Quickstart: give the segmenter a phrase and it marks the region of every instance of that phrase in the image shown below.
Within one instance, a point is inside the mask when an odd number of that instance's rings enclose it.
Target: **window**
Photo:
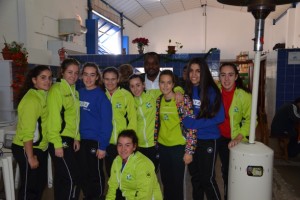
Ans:
[[[98,20],[98,49],[97,53],[100,54],[121,54],[121,27],[117,24],[94,11],[92,13],[92,19],[94,19]]]

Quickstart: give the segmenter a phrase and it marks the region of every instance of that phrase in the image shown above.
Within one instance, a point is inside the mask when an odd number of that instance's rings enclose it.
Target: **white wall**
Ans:
[[[295,32],[293,40],[293,44],[295,48],[300,48],[300,25],[299,27],[300,21],[300,6],[298,3],[298,5],[295,9],[295,16],[294,31]]]
[[[141,36],[148,38],[150,40],[150,44],[147,48],[148,51],[155,51],[159,53],[165,53],[168,45],[168,40],[177,41],[183,44],[183,48],[178,51],[180,53],[201,53],[206,52],[211,48],[219,48],[221,51],[221,59],[232,59],[242,51],[247,51],[251,52],[253,48],[253,43],[251,39],[254,38],[254,19],[250,13],[246,13],[207,7],[206,12],[206,18],[203,14],[203,8],[199,8],[153,19],[142,27],[141,30],[142,35],[129,35],[131,39]],[[134,45],[131,45],[130,53],[136,53],[136,49]]]
[[[147,48],[147,51],[155,51],[159,53],[165,53],[167,48],[169,39],[183,43],[183,48],[178,51],[180,53],[199,53],[206,52],[211,48],[219,48],[221,51],[221,59],[235,59],[238,54],[242,51],[248,51],[250,55],[250,59],[254,57],[253,49],[255,44],[252,40],[255,36],[255,20],[251,13],[219,9],[217,8],[207,7],[206,12],[206,20],[203,14],[203,8],[199,8],[156,18],[150,21],[140,28],[140,31],[133,31],[129,34],[130,40],[131,40],[137,37],[145,37],[150,40],[150,44]],[[273,47],[276,43],[286,43],[291,31],[287,29],[287,14],[274,25],[273,24],[273,19],[265,19],[265,31],[264,38],[265,42],[263,51],[272,51]],[[295,37],[292,41],[295,47],[300,45],[299,35],[300,37],[300,26],[295,26],[295,35],[299,37]],[[296,9],[295,16],[296,21],[295,24],[300,23],[300,6],[298,5]],[[131,54],[137,53],[135,45],[131,44],[130,49]]]
[[[7,42],[14,40],[16,40],[18,37],[18,32],[16,31],[18,28],[18,19],[16,14],[14,13],[17,13],[17,1],[15,0],[0,0],[0,34],[1,38],[0,39],[1,49],[2,49],[4,41],[2,36],[4,36],[6,38]]]
[[[141,30],[142,29],[138,27],[129,21],[125,19],[124,18],[123,24],[125,28],[124,27],[123,34],[125,36],[129,36],[129,54],[137,54],[137,50],[136,46],[131,43],[132,40],[137,37],[142,37]]]
[[[203,16],[204,8],[199,8],[169,15],[153,19],[143,26],[139,28],[127,20],[124,20],[125,29],[123,34],[129,36],[129,41],[137,37],[145,37],[150,40],[150,44],[146,50],[161,53],[165,53],[167,49],[169,39],[182,43],[184,47],[177,52],[180,53],[199,53],[206,52],[211,48],[219,48],[221,51],[221,59],[234,59],[242,51],[250,51],[250,57],[253,57],[253,52],[254,24],[255,20],[251,13],[232,11],[215,8],[207,7],[206,12],[206,17]],[[83,25],[87,16],[87,0],[0,0],[0,28],[0,36],[5,36],[8,42],[15,40],[24,42],[29,52],[29,62],[40,64],[51,64],[51,60],[58,52],[52,52],[47,49],[47,41],[58,39],[58,19],[65,18],[74,18],[78,14],[82,17]],[[296,25],[300,23],[300,7],[298,3],[296,8],[273,25],[272,20],[268,19],[265,22],[265,40],[264,51],[271,51],[273,47],[276,43],[284,43],[288,41],[295,47],[300,47],[300,26]],[[85,47],[85,36],[74,36],[74,43],[81,47]],[[137,54],[136,46],[130,43],[130,54]],[[293,34],[291,34],[288,28],[288,22],[290,27],[294,24]],[[287,20],[292,18],[294,18],[293,22]],[[25,24],[21,24],[24,20]]]
[[[47,42],[50,40],[59,40],[58,29],[58,19],[67,18],[76,18],[76,15],[80,15],[83,22],[83,27],[85,24],[85,20],[87,17],[87,1],[83,0],[40,0],[0,0],[0,27],[8,27],[6,28],[1,28],[0,35],[4,35],[8,42],[15,41],[23,42],[29,53],[29,62],[39,64],[51,64],[51,58],[53,54],[57,54],[57,52],[52,52],[47,49]],[[81,47],[81,46],[85,46],[85,35],[83,35],[74,37],[74,43]]]

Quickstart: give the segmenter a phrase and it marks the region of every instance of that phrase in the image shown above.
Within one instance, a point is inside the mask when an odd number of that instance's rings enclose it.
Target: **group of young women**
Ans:
[[[236,66],[229,63],[223,64],[220,68],[220,88],[214,81],[205,60],[196,57],[189,62],[187,67],[186,94],[176,95],[174,91],[175,83],[175,77],[172,71],[166,69],[159,74],[159,90],[145,90],[145,82],[141,76],[134,74],[129,79],[129,86],[131,93],[118,85],[119,74],[116,68],[111,67],[104,69],[101,76],[97,65],[93,63],[87,63],[83,66],[81,74],[85,87],[77,91],[74,86],[79,76],[80,64],[74,59],[66,59],[62,64],[62,79],[51,86],[52,76],[50,69],[44,66],[38,66],[31,70],[28,74],[23,97],[18,107],[18,125],[12,148],[14,156],[20,167],[22,185],[19,192],[19,199],[40,199],[46,183],[47,159],[47,151],[51,155],[54,168],[54,199],[78,199],[81,189],[85,199],[104,199],[105,182],[103,168],[103,161],[105,157],[105,167],[109,177],[106,199],[110,200],[119,199],[150,199],[183,200],[185,196],[184,183],[185,167],[190,171],[193,190],[193,199],[204,199],[204,195],[209,199],[221,199],[219,190],[215,178],[215,163],[218,151],[222,162],[222,171],[225,189],[225,198],[227,198],[227,190],[229,155],[229,148],[246,139],[249,130],[251,103],[251,95],[242,85]],[[162,193],[155,174],[159,167],[163,188]]]

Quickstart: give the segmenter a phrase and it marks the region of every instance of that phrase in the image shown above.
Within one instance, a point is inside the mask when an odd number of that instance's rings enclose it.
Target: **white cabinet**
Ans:
[[[12,82],[13,82],[12,77],[12,62],[7,60],[0,60],[0,123],[3,122],[7,122],[14,121],[16,118],[16,110],[14,109],[13,100],[13,90],[11,86]]]

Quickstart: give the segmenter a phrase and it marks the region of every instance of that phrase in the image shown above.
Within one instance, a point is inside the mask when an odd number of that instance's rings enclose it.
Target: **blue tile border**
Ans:
[[[134,67],[143,67],[143,55],[136,54],[128,55],[101,55],[89,54],[87,55],[71,55],[69,56],[76,59],[82,64],[88,61],[89,62],[94,62],[99,65],[100,68],[103,69],[106,67],[112,66],[117,67],[123,64],[129,63]],[[183,68],[191,58],[198,57],[203,57],[207,54],[201,53],[197,54],[175,54],[171,55],[165,54],[160,54],[160,60],[161,58],[160,66],[165,67],[173,67],[174,73],[181,77]],[[220,50],[214,50],[207,56],[207,60],[209,67],[213,70],[218,70],[220,62]]]

